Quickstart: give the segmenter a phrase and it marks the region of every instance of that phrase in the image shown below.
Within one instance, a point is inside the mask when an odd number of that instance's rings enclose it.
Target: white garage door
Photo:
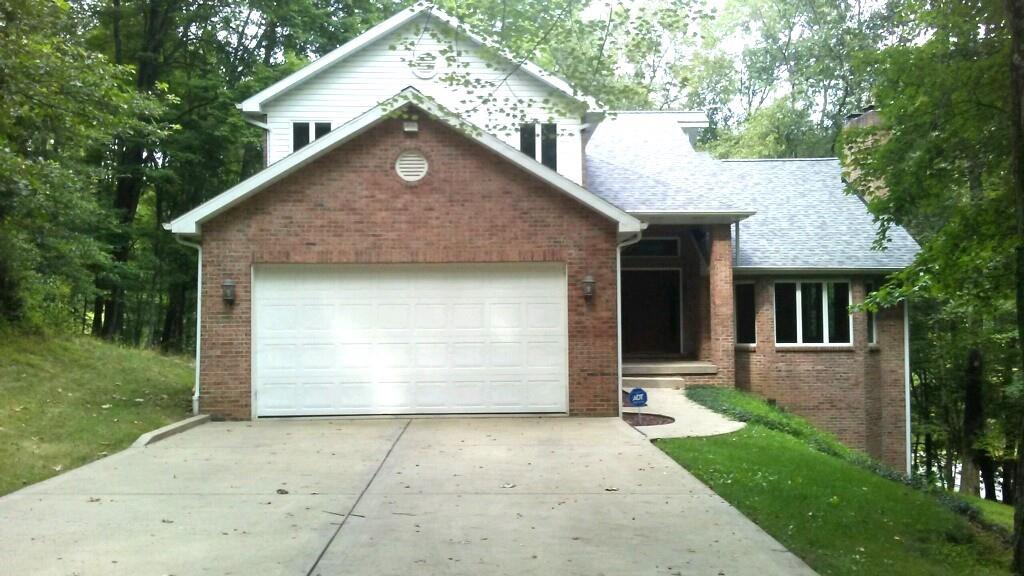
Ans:
[[[565,268],[558,264],[489,264],[485,265],[386,265],[350,266],[266,265],[254,269],[254,388],[256,416],[369,414],[565,412],[567,408],[567,321]]]

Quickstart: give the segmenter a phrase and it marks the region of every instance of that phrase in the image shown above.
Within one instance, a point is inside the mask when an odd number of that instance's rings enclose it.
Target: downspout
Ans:
[[[906,429],[905,433],[906,451],[906,469],[908,477],[912,475],[911,412],[911,383],[910,360],[910,351],[909,300],[904,300],[903,304],[904,310],[904,377],[905,399],[905,415]]]
[[[202,245],[187,241],[175,236],[176,240],[183,245],[193,248],[197,250],[197,294],[196,313],[195,362],[194,393],[192,397],[192,414],[199,415],[200,381],[201,326],[202,300]]]
[[[618,244],[616,254],[616,287],[617,309],[617,378],[618,386],[617,401],[619,416],[622,417],[622,403],[621,399],[623,380],[622,314],[621,271],[621,255],[622,249],[640,241],[643,232],[637,232],[634,236]]]

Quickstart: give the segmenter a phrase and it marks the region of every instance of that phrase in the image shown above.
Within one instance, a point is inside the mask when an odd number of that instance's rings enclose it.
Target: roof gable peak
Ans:
[[[422,16],[428,17],[458,31],[476,43],[491,49],[518,69],[552,88],[563,95],[575,101],[583,101],[582,97],[576,94],[568,83],[527,60],[518,61],[505,49],[475,33],[459,20],[431,2],[419,2],[406,8],[288,76],[241,102],[238,107],[243,113],[256,114],[263,113],[264,104],[309,80],[338,63]]]

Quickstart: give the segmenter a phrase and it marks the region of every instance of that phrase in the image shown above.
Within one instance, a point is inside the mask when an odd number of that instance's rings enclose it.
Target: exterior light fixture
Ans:
[[[222,284],[222,296],[225,303],[234,304],[236,297],[236,284],[234,280],[230,279],[225,279]]]
[[[417,121],[413,120],[407,120],[403,122],[403,130],[406,134],[411,135],[418,133],[419,129]]]
[[[582,293],[584,298],[589,299],[593,298],[595,291],[595,287],[596,283],[592,275],[586,275],[583,279],[581,283]]]

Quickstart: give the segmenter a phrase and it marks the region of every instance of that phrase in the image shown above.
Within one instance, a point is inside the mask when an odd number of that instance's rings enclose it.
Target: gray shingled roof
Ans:
[[[755,268],[902,268],[910,263],[919,249],[917,243],[901,228],[891,229],[889,246],[882,251],[872,249],[877,227],[859,196],[846,194],[838,159],[737,160],[717,160],[704,153],[695,151],[671,114],[620,114],[599,124],[586,148],[587,188],[628,212],[675,212],[756,211],[754,215],[741,222],[736,267]]]

